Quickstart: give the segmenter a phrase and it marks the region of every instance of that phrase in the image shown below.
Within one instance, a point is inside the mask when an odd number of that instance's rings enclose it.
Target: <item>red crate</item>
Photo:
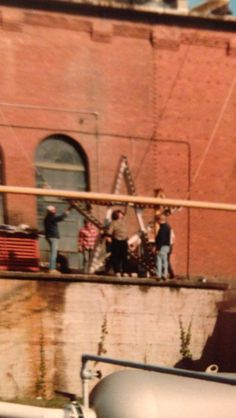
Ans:
[[[0,231],[0,270],[19,271],[39,271],[39,243],[36,234],[29,234],[18,232],[10,232]]]

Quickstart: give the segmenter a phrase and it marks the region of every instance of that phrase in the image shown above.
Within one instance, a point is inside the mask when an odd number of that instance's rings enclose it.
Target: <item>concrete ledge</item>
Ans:
[[[0,273],[0,279],[19,280],[49,281],[73,283],[76,282],[83,282],[101,284],[131,285],[140,286],[155,286],[177,288],[213,289],[225,291],[229,288],[229,284],[224,282],[214,282],[205,278],[197,277],[189,279],[185,277],[181,276],[175,279],[169,279],[165,281],[152,278],[147,278],[139,277],[135,278],[131,277],[123,277],[119,278],[114,276],[87,274],[76,274],[78,273],[66,274],[60,273],[51,275],[47,272],[21,272],[5,271]]]

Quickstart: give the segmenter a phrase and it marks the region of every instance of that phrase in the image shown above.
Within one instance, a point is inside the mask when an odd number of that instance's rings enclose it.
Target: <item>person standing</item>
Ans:
[[[156,259],[157,277],[160,278],[167,279],[168,275],[168,255],[170,251],[171,239],[171,229],[169,225],[166,221],[166,216],[163,214],[159,216],[158,220],[159,226],[160,226],[155,239],[156,249],[157,253],[156,254]]]
[[[111,262],[114,272],[118,276],[120,276],[127,273],[127,267],[128,261],[127,263],[128,253],[128,235],[126,223],[124,217],[124,213],[120,210],[115,210],[112,214],[112,221],[108,229],[108,240],[111,239]]]
[[[48,243],[50,248],[49,265],[49,273],[54,274],[59,272],[56,267],[57,267],[58,245],[59,240],[60,236],[58,225],[58,223],[62,221],[67,217],[69,213],[73,206],[69,206],[61,215],[56,215],[56,208],[53,206],[48,206],[46,214],[44,221],[45,237]]]
[[[78,241],[78,249],[80,253],[81,251],[83,258],[83,270],[84,274],[89,272],[89,267],[92,255],[98,235],[98,231],[96,227],[92,224],[92,222],[85,218],[84,223],[84,227],[83,227],[79,230]]]
[[[171,258],[171,254],[173,253],[173,249],[175,241],[175,234],[173,229],[171,227],[170,240],[170,250],[168,254],[168,271],[170,280],[175,278],[175,273],[172,265]]]

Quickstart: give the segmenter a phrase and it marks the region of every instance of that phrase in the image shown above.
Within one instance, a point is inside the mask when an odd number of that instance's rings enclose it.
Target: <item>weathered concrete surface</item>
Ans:
[[[218,315],[218,309],[224,299],[225,291],[216,287],[172,287],[155,284],[144,286],[144,280],[140,278],[140,285],[103,283],[95,282],[74,282],[55,279],[22,280],[18,276],[18,280],[2,278],[0,282],[1,306],[0,329],[0,397],[6,399],[27,396],[38,396],[51,397],[56,388],[81,395],[80,377],[81,355],[87,353],[158,365],[173,366],[181,360],[180,347],[180,318],[186,333],[191,322],[191,335],[189,348],[194,360],[199,361],[209,340],[213,334]],[[104,374],[115,369],[107,365],[96,365]],[[206,361],[214,362],[214,350],[211,346]]]

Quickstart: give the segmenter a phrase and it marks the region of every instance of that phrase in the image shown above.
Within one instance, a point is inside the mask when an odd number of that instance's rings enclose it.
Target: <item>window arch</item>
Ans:
[[[77,142],[68,136],[58,134],[45,138],[39,145],[36,151],[35,163],[36,175],[36,187],[43,188],[49,188],[63,190],[74,190],[83,191],[88,190],[88,168],[87,159],[84,152]],[[71,267],[79,267],[78,263],[77,244],[77,238],[78,230],[82,224],[82,218],[76,211],[72,211],[66,220],[60,224],[60,238],[59,249],[69,260]],[[66,201],[60,198],[54,197],[43,197],[39,196],[37,199],[38,221],[39,229],[43,230],[43,221],[45,214],[46,207],[53,204],[57,209],[57,213],[62,213],[68,205]],[[48,256],[48,246],[45,239],[41,239],[40,245],[41,249],[41,256],[44,261]]]

